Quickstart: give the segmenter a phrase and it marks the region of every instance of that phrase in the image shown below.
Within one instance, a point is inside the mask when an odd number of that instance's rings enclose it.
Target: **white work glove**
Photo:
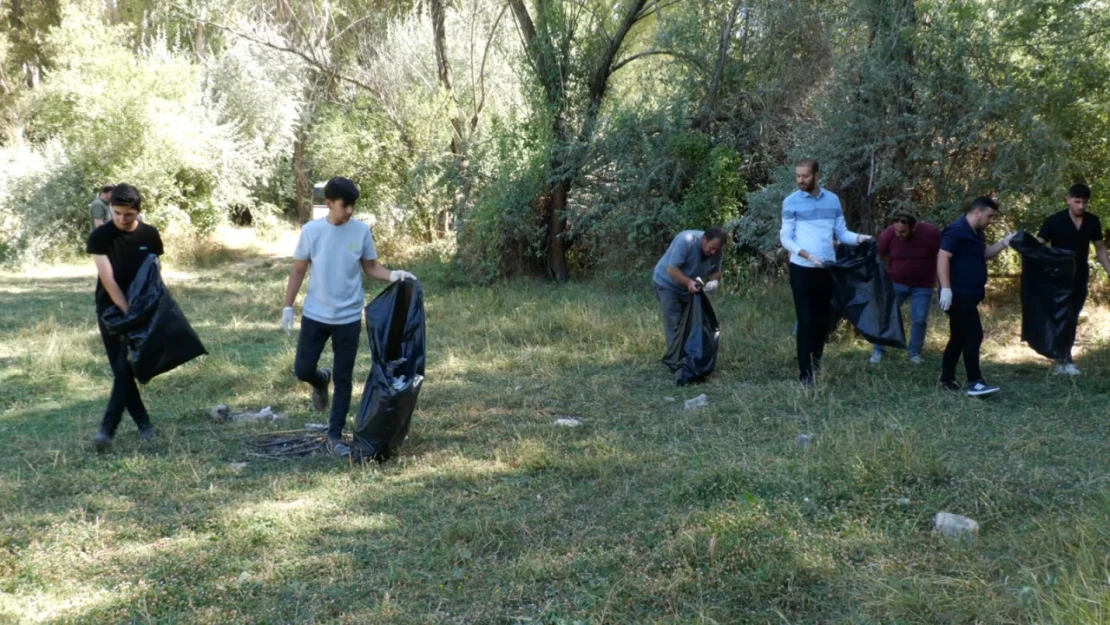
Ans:
[[[713,292],[717,290],[719,286],[719,280],[712,280],[705,284],[703,290],[706,292]]]
[[[406,271],[400,270],[394,270],[390,272],[390,283],[395,282],[399,280],[405,280],[407,279],[415,281],[417,280],[416,276]]]
[[[1012,233],[1010,233],[1010,234],[1003,238],[1002,242],[1005,247],[1009,247],[1012,239],[1016,234],[1016,232]]]
[[[948,311],[951,307],[953,295],[951,288],[942,288],[939,297],[939,307],[944,311]]]
[[[281,324],[287,335],[291,335],[293,330],[294,322],[294,309],[291,307],[283,307],[282,318]]]
[[[857,240],[857,244],[862,244],[868,241],[871,241],[873,237],[869,236],[871,235],[859,234]]]
[[[808,259],[815,267],[820,269],[825,267],[824,262],[818,257],[812,254],[808,254]]]

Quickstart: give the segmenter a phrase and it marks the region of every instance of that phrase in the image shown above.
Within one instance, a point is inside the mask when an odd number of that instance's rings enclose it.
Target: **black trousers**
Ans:
[[[692,303],[691,294],[681,292],[669,287],[665,287],[653,284],[661,310],[666,342],[666,351],[662,361],[672,372],[681,365],[682,357],[682,347],[679,343],[684,339],[680,335],[679,328],[685,309]]]
[[[979,298],[954,294],[951,306],[947,312],[950,328],[950,337],[943,354],[941,381],[946,382],[955,382],[957,364],[962,355],[967,381],[971,383],[982,380],[980,365],[980,350],[984,334],[978,310]]]
[[[102,421],[101,430],[113,437],[122,419],[125,408],[140,429],[144,429],[150,425],[150,417],[140,395],[139,389],[128,361],[128,347],[123,337],[109,333],[104,325],[99,321],[100,311],[97,312],[98,326],[108,359],[113,372],[113,383],[107,407]]]
[[[789,267],[790,282],[798,324],[796,340],[799,377],[804,379],[813,377],[815,369],[819,369],[827,337],[834,293],[831,276],[826,269],[804,267],[791,263]]]
[[[328,434],[329,438],[337,439],[341,438],[351,403],[353,371],[356,359],[361,330],[361,320],[341,325],[327,324],[302,316],[294,367],[296,377],[318,389],[326,387],[328,379],[316,368],[328,338],[332,341],[333,361],[331,376],[333,388]]]
[[[1067,352],[1066,358],[1064,362],[1068,363],[1072,362],[1072,350],[1076,340],[1077,328],[1080,314],[1085,304],[1088,295],[1089,285],[1089,276],[1077,276],[1077,277],[1069,307],[1067,333],[1065,337]]]

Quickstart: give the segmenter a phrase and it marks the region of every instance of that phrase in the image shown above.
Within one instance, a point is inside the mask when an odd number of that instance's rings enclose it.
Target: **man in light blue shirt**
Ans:
[[[800,380],[805,387],[813,387],[815,371],[819,368],[827,336],[833,295],[833,282],[824,264],[835,260],[835,240],[853,246],[872,238],[848,230],[838,196],[818,185],[819,165],[814,159],[804,159],[796,164],[796,183],[799,189],[784,199],[780,241],[790,255],[789,272],[798,325],[796,334],[797,354]]]
[[[721,272],[724,246],[727,241],[727,235],[721,228],[713,227],[705,231],[691,230],[680,232],[672,241],[667,251],[657,263],[653,273],[653,284],[662,313],[667,349],[663,362],[674,372],[681,363],[682,349],[678,343],[684,338],[679,335],[679,328],[684,312],[691,303],[692,295],[700,289],[711,292],[718,288]]]
[[[328,385],[334,382],[334,400],[331,407],[327,445],[328,451],[342,458],[350,454],[349,447],[342,442],[342,433],[350,407],[353,371],[360,337],[364,294],[361,274],[387,282],[417,278],[408,272],[389,269],[379,264],[371,230],[365,222],[351,219],[359,191],[352,181],[344,178],[331,178],[324,188],[325,202],[329,210],[328,215],[305,224],[300,235],[286,292],[282,324],[287,333],[293,332],[294,304],[310,265],[312,272],[305,301],[294,366],[296,378],[312,385],[313,406],[321,412],[328,407]],[[333,369],[318,370],[317,365],[328,338],[332,340]]]

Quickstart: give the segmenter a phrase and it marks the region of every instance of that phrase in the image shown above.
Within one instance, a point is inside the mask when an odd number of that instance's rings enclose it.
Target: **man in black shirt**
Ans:
[[[112,389],[99,434],[93,439],[97,449],[105,452],[111,445],[125,407],[138,426],[140,438],[145,441],[153,440],[156,435],[129,364],[126,343],[118,336],[110,334],[101,320],[102,313],[113,304],[125,313],[128,309],[127,291],[145,259],[151,254],[162,255],[163,244],[157,229],[138,220],[141,209],[141,195],[136,187],[126,184],[119,184],[113,189],[110,200],[111,220],[95,229],[89,237],[85,251],[93,256],[98,275],[95,298],[98,326],[114,376]]]
[[[1040,241],[1053,247],[1073,251],[1075,255],[1075,279],[1072,298],[1069,308],[1067,336],[1067,356],[1055,365],[1054,374],[1079,375],[1080,371],[1073,364],[1071,352],[1075,339],[1079,315],[1087,299],[1090,274],[1089,259],[1090,244],[1094,243],[1099,262],[1110,274],[1110,258],[1104,241],[1100,219],[1095,215],[1087,212],[1091,191],[1086,185],[1076,184],[1069,189],[1066,201],[1067,208],[1046,218],[1041,227],[1037,237]]]

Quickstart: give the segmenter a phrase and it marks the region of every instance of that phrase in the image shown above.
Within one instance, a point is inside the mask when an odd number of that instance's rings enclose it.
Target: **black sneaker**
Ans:
[[[966,392],[969,397],[980,397],[994,394],[1000,391],[1000,388],[996,386],[988,384],[982,380],[978,380],[970,385]]]
[[[149,442],[157,439],[157,433],[153,425],[147,423],[147,425],[139,429],[139,439],[144,442]]]
[[[340,439],[336,439],[328,438],[326,445],[327,450],[330,454],[340,458],[346,458],[350,456],[351,452],[350,448]]]
[[[328,369],[324,369],[320,372],[327,378],[322,388],[313,387],[312,394],[313,407],[318,411],[323,411],[328,408],[329,400],[329,391],[328,386],[331,381],[331,371]]]
[[[941,390],[952,391],[959,391],[963,389],[960,384],[954,380],[942,380],[938,383]]]
[[[94,437],[93,442],[98,452],[105,452],[111,449],[113,442],[113,437],[104,431],[102,430]]]
[[[815,385],[814,379],[810,376],[805,376],[800,379],[801,386],[806,389],[814,389]]]

